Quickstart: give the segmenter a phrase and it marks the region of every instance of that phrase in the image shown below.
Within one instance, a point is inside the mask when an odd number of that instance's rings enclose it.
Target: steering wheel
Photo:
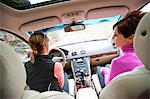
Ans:
[[[61,49],[57,48],[52,48],[52,50],[50,52],[53,50],[56,50],[59,54],[60,52],[61,57],[57,56],[59,57],[55,56],[54,56],[52,60],[55,62],[59,61],[59,63],[61,59],[62,59],[61,63],[64,68],[67,62],[66,59],[66,55],[65,54]]]

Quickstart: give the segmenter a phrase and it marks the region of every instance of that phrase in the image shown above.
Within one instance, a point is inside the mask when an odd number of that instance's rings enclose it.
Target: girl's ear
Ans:
[[[48,43],[45,43],[43,46],[43,52],[46,54],[50,53],[49,52]]]
[[[134,34],[133,34],[128,37],[128,41],[129,43],[133,43]]]
[[[49,43],[46,43],[45,46],[46,49],[49,49]]]
[[[44,47],[48,47],[48,43],[46,43],[45,42]]]

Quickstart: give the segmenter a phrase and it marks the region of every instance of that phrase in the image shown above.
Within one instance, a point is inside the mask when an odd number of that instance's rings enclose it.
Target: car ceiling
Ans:
[[[63,18],[62,16],[66,13],[75,12],[77,11],[82,12],[82,16],[79,17],[82,17],[84,19],[88,19],[99,18],[108,16],[112,16],[116,15],[121,14],[123,15],[129,11],[131,11],[139,9],[149,2],[149,0],[114,0],[116,1],[110,0],[74,0],[66,2],[48,5],[43,6],[29,9],[23,10],[17,10],[1,3],[0,4],[0,28],[17,34],[25,38],[26,39],[28,39],[28,36],[23,32],[26,32],[30,30],[34,30],[57,25],[58,24],[62,24],[64,23]],[[67,19],[66,17],[66,20],[70,20],[69,18]]]

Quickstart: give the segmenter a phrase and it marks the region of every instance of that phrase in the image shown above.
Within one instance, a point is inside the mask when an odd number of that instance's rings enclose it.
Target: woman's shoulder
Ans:
[[[61,63],[59,62],[55,62],[55,68],[62,68],[63,67]]]
[[[125,56],[127,55],[122,55],[118,57],[117,57],[112,60],[112,65],[117,65],[117,66],[123,63],[126,63],[128,61],[128,57]]]

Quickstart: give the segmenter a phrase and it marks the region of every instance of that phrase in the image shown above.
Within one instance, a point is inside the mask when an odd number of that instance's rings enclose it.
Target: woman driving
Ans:
[[[40,32],[33,32],[35,33],[31,35],[29,39],[29,44],[32,50],[31,60],[26,63],[25,64],[27,75],[27,85],[31,88],[29,89],[40,91],[38,92],[43,92],[48,90],[62,91],[62,88],[64,84],[64,73],[62,64],[58,62],[55,62],[55,63],[51,60],[52,58],[49,54],[49,38],[44,34]]]

